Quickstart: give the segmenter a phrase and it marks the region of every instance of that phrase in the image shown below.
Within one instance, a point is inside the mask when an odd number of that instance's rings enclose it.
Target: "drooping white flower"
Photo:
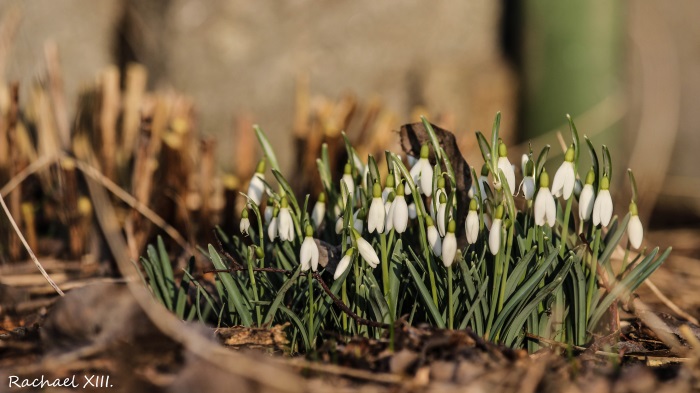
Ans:
[[[638,215],[638,210],[635,202],[631,201],[629,209],[631,216],[627,228],[628,236],[630,243],[633,248],[638,249],[641,245],[643,238],[643,227]]]
[[[592,214],[593,214],[593,224],[597,226],[599,224],[605,227],[609,224],[612,217],[613,208],[613,204],[609,189],[609,178],[604,174],[600,184],[600,191],[595,201]]]
[[[344,168],[344,173],[342,177],[341,182],[344,182],[346,186],[349,193],[349,194],[353,194],[354,192],[354,180],[352,174],[352,167],[350,163],[347,163]],[[342,187],[341,185],[341,189],[342,191]]]
[[[246,235],[248,235],[248,231],[250,226],[250,223],[248,215],[248,210],[244,209],[241,214],[240,226],[240,230],[241,234]]]
[[[555,174],[552,185],[551,191],[553,195],[557,197],[562,196],[566,201],[570,198],[572,194],[576,180],[576,176],[573,163],[575,154],[573,146],[569,146],[565,155],[565,160],[561,165]]]
[[[420,157],[411,169],[410,174],[416,186],[419,188],[420,192],[429,197],[432,193],[433,169],[428,158],[429,156],[429,148],[428,144],[424,144],[421,148]]]
[[[294,241],[294,223],[290,213],[288,203],[286,197],[282,197],[280,211],[278,216],[279,226],[279,236],[282,241],[287,241],[291,242]]]
[[[497,163],[497,168],[503,171],[511,193],[514,194],[516,191],[515,175],[514,172],[513,167],[507,157],[507,149],[504,143],[500,142],[498,150],[499,156]],[[494,174],[494,185],[496,189],[500,189],[501,187],[500,181],[498,181],[498,174]]]
[[[335,230],[336,234],[340,234],[342,231],[344,226],[343,215],[339,216],[337,220],[336,219]]]
[[[264,218],[265,224],[269,224],[273,216],[273,210],[274,210],[270,203],[265,207],[264,214]]]
[[[430,213],[432,218],[436,221],[436,213],[439,202],[443,196],[446,197],[447,195],[445,189],[445,180],[443,177],[439,177],[437,181],[437,187],[433,198],[430,204]]]
[[[393,223],[393,227],[398,234],[405,232],[408,222],[408,209],[407,204],[405,200],[404,193],[404,187],[403,183],[400,183],[397,188],[397,194],[394,200],[390,211],[390,215],[392,215]]]
[[[334,280],[336,280],[342,276],[342,275],[349,266],[352,261],[353,253],[354,248],[349,248],[339,262],[336,268],[334,275]]]
[[[316,272],[318,267],[319,255],[319,249],[317,244],[313,238],[313,230],[311,226],[307,225],[305,232],[305,237],[300,250],[300,255],[301,271],[308,271],[310,267],[312,271]]]
[[[385,221],[385,231],[389,231],[394,228],[393,224],[394,210],[394,201],[396,197],[393,191],[389,196],[385,205],[386,216]]]
[[[325,216],[326,206],[326,202],[325,193],[320,193],[317,201],[313,208],[311,216],[311,220],[316,229],[320,227],[323,222]]]
[[[476,188],[478,184],[482,202],[487,198],[486,187],[488,187],[488,167],[485,165],[483,165],[479,176],[477,180],[472,185],[468,193],[468,195],[471,199],[475,198]]]
[[[278,208],[274,208],[268,227],[268,236],[270,241],[274,241],[275,239],[278,235],[278,222],[279,222],[278,218],[279,210]]]
[[[436,217],[437,227],[439,231],[440,235],[444,237],[446,232],[446,207],[447,209],[445,193],[440,195],[440,200],[437,208]]]
[[[365,214],[361,213],[361,210],[357,210],[353,215],[353,228],[362,234],[363,233],[364,221],[364,215]]]
[[[455,258],[457,247],[456,239],[455,235],[456,223],[451,219],[448,225],[447,232],[443,240],[442,259],[445,266],[449,268],[452,264]]]
[[[532,161],[527,154],[523,154],[523,171],[524,177],[522,183],[522,188],[524,196],[527,201],[531,201],[534,195],[536,190],[535,175],[534,165]]]
[[[491,226],[489,237],[489,249],[493,256],[499,253],[501,242],[501,235],[502,221],[504,210],[503,205],[499,205],[496,209],[495,217]]]
[[[556,222],[556,207],[554,199],[549,188],[549,177],[546,171],[544,169],[540,176],[540,188],[535,199],[534,212],[535,224],[542,227],[546,223],[549,227],[553,227]]]
[[[375,230],[380,234],[384,232],[386,213],[382,199],[380,187],[378,183],[374,183],[373,188],[373,197],[370,206],[367,219],[368,229],[369,233],[373,233]]]
[[[593,183],[595,179],[595,174],[591,168],[588,173],[586,177],[586,184],[584,185],[579,197],[579,216],[582,221],[588,221],[590,218],[593,210],[595,199],[595,192],[593,188]]]
[[[435,256],[440,257],[442,253],[442,241],[431,217],[426,216],[427,232],[427,239],[432,251]]]
[[[469,212],[468,212],[465,223],[465,230],[467,238],[468,243],[472,244],[476,243],[479,233],[479,217],[477,209],[477,204],[475,199],[472,199],[470,202]]]
[[[408,205],[408,218],[412,220],[417,218],[417,209],[414,201]]]
[[[265,160],[263,159],[258,162],[255,174],[250,180],[247,195],[256,205],[260,205],[265,188],[264,180],[265,164]]]
[[[358,232],[353,230],[353,236],[355,240],[358,250],[361,256],[372,268],[376,268],[380,262],[378,257],[375,251],[369,242],[362,238]]]

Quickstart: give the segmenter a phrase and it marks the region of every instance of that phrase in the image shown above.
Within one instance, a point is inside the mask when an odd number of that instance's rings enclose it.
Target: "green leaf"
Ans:
[[[546,145],[541,151],[536,161],[536,174],[538,179],[541,174],[545,164],[546,164],[547,159],[550,148],[550,145]]]
[[[302,337],[305,346],[305,350],[308,351],[311,349],[310,340],[306,330],[306,326],[299,317],[298,315],[288,308],[282,305],[279,308],[279,310],[285,313],[289,318],[291,322],[293,322],[297,329],[296,330]]]
[[[253,126],[257,138],[263,150],[264,155],[270,163],[271,167],[279,172],[280,168],[276,156],[269,141],[266,136],[262,130],[257,124]]]
[[[537,251],[537,247],[533,246],[524,257],[520,258],[515,267],[510,274],[507,280],[505,293],[505,297],[507,300],[510,296],[516,289],[518,285],[524,279],[527,268],[530,267],[530,262],[533,258]]]
[[[163,273],[163,268],[160,262],[159,256],[155,248],[151,244],[147,248],[147,252],[156,280],[156,282],[159,288],[164,304],[169,311],[173,309],[171,292],[170,292],[166,283],[166,279]]]
[[[162,269],[167,291],[169,297],[174,300],[175,296],[175,283],[174,274],[172,268],[172,264],[169,257],[162,238],[161,236],[157,236],[157,244],[160,264]]]
[[[217,274],[228,294],[229,301],[233,304],[244,326],[252,326],[253,322],[252,316],[249,309],[244,306],[243,299],[238,287],[234,281],[233,277],[230,273],[226,272],[224,273],[217,273]],[[224,270],[228,268],[223,262],[220,256],[214,247],[209,243],[208,249],[211,260],[217,270]]]
[[[421,295],[423,302],[436,324],[440,328],[445,328],[445,323],[439,311],[434,303],[430,292],[425,285],[420,275],[412,263],[409,258],[405,259],[405,263],[408,268]],[[419,259],[413,254],[417,261]],[[413,253],[412,249],[410,253]]]
[[[287,280],[284,283],[279,289],[269,309],[267,314],[264,319],[264,324],[267,325],[271,324],[278,309],[282,303],[287,292],[297,280],[301,272],[301,268],[299,266],[294,272],[292,276]]]

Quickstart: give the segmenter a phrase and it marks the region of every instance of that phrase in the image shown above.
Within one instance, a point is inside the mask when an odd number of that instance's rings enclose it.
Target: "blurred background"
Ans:
[[[475,145],[474,130],[489,132],[497,110],[503,112],[502,131],[514,163],[532,139],[535,152],[548,143],[561,154],[557,131],[569,138],[565,114],[572,114],[580,133],[611,147],[617,174],[613,180],[618,212],[626,210],[630,193],[625,169],[634,168],[640,190],[640,216],[655,228],[698,227],[700,211],[699,111],[695,108],[700,99],[700,3],[694,0],[664,1],[551,0],[529,1],[418,1],[392,2],[361,1],[125,0],[1,0],[0,5],[0,109],[0,177],[4,185],[42,157],[68,150],[96,167],[135,199],[129,206],[137,211],[143,205],[166,219],[190,243],[197,236],[194,217],[207,232],[213,223],[234,228],[232,198],[243,189],[260,155],[251,126],[258,123],[270,137],[285,173],[301,172],[315,178],[315,158],[321,142],[342,144],[338,133],[345,129],[363,153],[399,148],[396,129],[426,113],[432,122],[455,132],[468,162],[479,169],[481,159]],[[86,189],[63,160],[59,186],[48,177],[4,190],[22,226],[37,226],[35,237],[69,228],[70,249],[60,251],[79,257],[90,245],[88,192],[60,191],[67,184]],[[138,233],[149,221],[125,208],[120,217],[129,237],[132,256],[138,254],[154,232]],[[297,179],[298,190],[314,190],[314,184]],[[10,254],[18,258],[23,254],[18,245]]]

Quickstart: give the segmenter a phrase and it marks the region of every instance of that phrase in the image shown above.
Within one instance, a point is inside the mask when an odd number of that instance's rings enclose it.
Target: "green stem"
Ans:
[[[389,272],[387,247],[386,240],[386,236],[383,232],[380,236],[381,257],[382,273],[382,277],[385,300],[389,301],[390,297]]]
[[[599,250],[601,233],[601,228],[596,228],[594,236],[594,241],[593,252],[590,269],[590,273],[587,292],[586,295],[586,322],[591,314],[591,305],[597,277],[596,278],[598,263],[598,254]]]
[[[254,251],[250,252],[256,247],[252,245],[249,249],[248,268],[249,278],[251,282],[251,285],[254,296],[254,299],[256,303],[255,310],[256,308],[256,314],[258,326],[262,326],[262,316],[259,301],[258,290],[256,281],[253,269],[253,264],[254,264],[252,255]]]
[[[347,280],[345,280],[342,285],[342,299],[344,303],[344,304],[348,305],[349,304],[348,300],[347,289]],[[348,331],[348,318],[347,314],[343,312],[342,314],[343,332],[347,333]]]
[[[561,238],[560,249],[559,253],[561,258],[563,257],[566,249],[567,237],[568,237],[569,221],[570,214],[572,205],[573,197],[569,197],[566,205],[564,218]]]
[[[630,249],[631,245],[629,239],[626,244],[625,252],[623,260],[618,279],[622,279],[622,275],[625,271],[627,268],[629,261],[629,257]]]
[[[508,276],[510,261],[509,257],[512,249],[513,237],[513,233],[514,225],[511,225],[508,231],[508,237],[507,242],[506,251],[504,255],[503,270],[503,274],[501,280],[500,292],[499,296],[498,305],[498,312],[500,313],[503,309],[505,298],[506,286]]]
[[[454,325],[454,321],[453,298],[453,285],[452,268],[450,265],[447,269],[448,277],[447,276],[448,286],[448,317],[449,315],[448,323],[448,327],[451,331]]]
[[[308,280],[309,288],[308,286],[309,308],[309,316],[308,335],[310,342],[311,348],[314,349],[316,340],[314,334],[314,307],[313,284],[313,276],[311,272],[309,272],[308,276]]]

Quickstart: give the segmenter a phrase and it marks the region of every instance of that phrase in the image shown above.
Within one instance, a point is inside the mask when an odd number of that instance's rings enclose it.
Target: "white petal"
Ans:
[[[592,219],[593,223],[595,226],[599,225],[601,221],[601,217],[600,214],[602,201],[599,195],[598,198],[595,200],[593,209],[592,214]]]
[[[437,230],[434,225],[428,226],[427,233],[428,241],[435,256],[440,257],[442,252],[442,242]]]
[[[502,219],[495,219],[491,227],[491,231],[489,235],[489,247],[491,254],[495,255],[499,252],[501,239],[501,233]]]
[[[539,226],[543,226],[545,222],[547,200],[552,198],[549,188],[545,187],[541,187],[535,199],[534,212],[535,224]]]
[[[446,229],[445,226],[445,217],[446,203],[441,203],[438,207],[436,214],[437,227],[441,236],[445,236]]]
[[[381,198],[373,198],[369,209],[368,216],[367,220],[369,233],[373,233],[375,230],[379,233],[384,233],[385,219],[386,214],[383,202],[382,202]]]
[[[488,187],[488,178],[485,176],[480,176],[478,181],[479,183],[481,194],[482,200],[484,200],[487,198],[486,187]]]
[[[370,244],[366,240],[362,238],[357,238],[357,246],[361,256],[372,268],[376,268],[380,262],[378,257],[376,253]]]
[[[321,225],[324,219],[325,213],[325,203],[323,202],[317,202],[314,207],[311,218],[314,225],[317,230]]]
[[[259,206],[262,200],[262,196],[264,191],[265,186],[262,180],[264,177],[264,175],[260,173],[256,173],[251,179],[249,186],[247,195],[255,202],[255,204]]]
[[[611,196],[608,190],[601,190],[598,199],[601,200],[600,215],[600,222],[603,226],[607,226],[610,222],[612,217],[613,208],[613,204]]]
[[[576,176],[574,170],[573,163],[568,162],[567,169],[566,168],[563,191],[563,195],[564,199],[568,200],[571,196],[573,192],[576,181]]]
[[[248,235],[248,231],[250,226],[250,222],[248,218],[244,218],[240,220],[240,232],[243,234]]]
[[[382,192],[382,201],[385,203],[387,203],[389,195],[392,192],[394,192],[394,189],[391,187],[385,187]],[[387,210],[388,212],[388,209]]]
[[[570,198],[573,191],[575,180],[575,174],[572,162],[564,161],[555,174],[551,189],[554,196],[563,196],[565,200]]]
[[[556,206],[554,198],[550,195],[550,197],[546,199],[545,200],[546,203],[545,208],[545,214],[547,223],[550,228],[555,226],[556,220]]]
[[[594,195],[594,191],[592,185],[586,184],[583,188],[580,195],[579,200],[579,216],[582,221],[586,221],[590,219],[594,204],[595,200]]]
[[[348,267],[352,259],[352,255],[345,255],[340,261],[338,265],[334,274],[334,280],[337,280],[345,271]]]
[[[312,251],[311,246],[316,247],[315,243],[311,237],[306,237],[303,242],[301,248],[300,252],[300,256],[301,270],[304,271],[308,271],[310,267],[311,255]]]
[[[433,169],[427,159],[425,159],[425,163],[421,171],[421,190],[426,196],[431,197],[432,193]]]
[[[344,174],[342,178],[342,181],[345,182],[345,183],[350,194],[352,194],[354,191],[354,181],[351,175],[349,174]]]
[[[454,260],[456,253],[457,246],[456,243],[456,239],[454,233],[447,233],[444,239],[443,243],[442,258],[443,262],[446,267],[450,267]]]
[[[416,219],[417,217],[417,209],[415,203],[410,203],[412,204],[408,205],[408,215],[409,219]]]
[[[269,224],[273,216],[273,207],[268,204],[265,208],[264,213],[265,224]]]
[[[389,231],[393,229],[394,227],[394,221],[393,217],[394,217],[395,206],[394,202],[389,203],[388,201],[389,207],[387,211],[385,223],[385,231]],[[395,198],[394,201],[396,200]],[[385,206],[386,208],[386,203]]]
[[[415,184],[418,185],[419,183],[421,171],[425,162],[423,159],[419,159],[411,168],[410,172],[409,173]]]
[[[499,157],[498,162],[498,169],[502,170],[504,173],[510,189],[511,193],[513,193],[516,191],[515,186],[516,186],[515,181],[515,176],[514,171],[512,166],[506,157]]]
[[[357,219],[356,218],[353,222],[353,228],[361,234],[363,233],[364,224],[363,220]]]
[[[487,213],[484,213],[483,216],[484,224],[486,228],[490,231],[491,230],[492,222],[491,216]]]
[[[394,201],[392,208],[393,212],[393,227],[397,233],[402,233],[406,231],[408,220],[408,208],[404,196],[397,196]]]
[[[274,241],[278,234],[278,221],[279,221],[277,217],[273,217],[270,222],[268,228],[268,236],[270,241]]]
[[[467,216],[466,221],[466,230],[467,240],[469,244],[474,244],[478,238],[479,230],[479,220],[477,211],[470,210]]]
[[[532,200],[533,197],[536,189],[535,182],[534,178],[531,176],[526,176],[523,180],[523,190],[524,196],[527,201]]]
[[[630,243],[633,248],[638,249],[641,245],[643,237],[643,227],[638,215],[633,215],[630,219],[628,225],[628,235]]]
[[[335,226],[335,230],[336,234],[340,234],[342,230],[344,225],[343,218],[341,215],[337,220]]]
[[[319,250],[318,245],[314,239],[310,237],[306,237],[305,242],[310,239],[310,243],[311,245],[309,247],[311,251],[311,267],[312,271],[316,272],[318,268],[319,254]]]

